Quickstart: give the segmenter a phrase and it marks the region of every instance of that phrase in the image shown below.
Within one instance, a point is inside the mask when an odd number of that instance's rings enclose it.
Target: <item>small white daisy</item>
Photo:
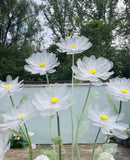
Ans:
[[[107,92],[115,97],[116,100],[122,101],[126,101],[130,100],[130,77],[129,79],[125,78],[121,78],[115,77],[117,78],[110,79],[109,83],[107,83]]]
[[[97,160],[115,160],[112,154],[111,154],[107,152],[102,152],[99,156]]]
[[[61,52],[66,52],[68,54],[77,54],[82,52],[90,48],[92,45],[89,41],[89,39],[83,36],[79,37],[78,36],[75,36],[71,37],[66,37],[65,39],[61,39],[61,42],[56,44],[58,45],[57,46],[59,47],[58,51]]]
[[[33,160],[48,160],[50,159],[46,156],[42,154],[43,155],[41,155],[37,157],[35,157],[37,158]]]
[[[60,85],[57,84],[51,87],[46,87],[46,91],[42,90],[41,90],[40,94],[35,95],[35,100],[32,102],[35,107],[40,111],[41,115],[46,116],[50,116],[56,114],[56,112],[61,111],[59,110],[65,109],[71,106],[72,103],[71,100],[70,92],[68,91],[66,86]]]
[[[36,111],[30,102],[27,102],[23,104],[19,107],[21,108],[16,109],[18,108],[13,108],[11,112],[9,113],[2,114],[3,120],[4,122],[1,124],[0,125],[1,130],[4,131],[10,129],[17,129],[17,127],[22,126],[26,121],[31,119],[32,118],[36,115]]]
[[[124,116],[124,114],[122,113],[118,115],[112,115],[110,110],[109,108],[103,109],[105,110],[100,109],[98,105],[95,105],[94,108],[91,106],[89,107],[88,112],[88,117],[95,122],[92,124],[99,127],[101,127],[101,131],[105,134],[110,135],[114,135],[122,139],[124,139],[128,138],[126,134],[124,132],[129,126],[128,124],[122,123],[117,122],[121,120],[122,120]],[[118,134],[119,132],[123,134]]]
[[[116,154],[117,150],[117,148],[118,144],[114,143],[107,143],[103,144],[103,145],[96,148],[94,154],[94,160],[97,160],[98,158],[101,154],[101,153],[105,152],[106,154],[106,152],[112,155],[113,156]]]
[[[0,134],[0,160],[3,160],[4,158],[5,153],[10,149],[10,144],[8,143],[9,141],[9,135],[6,135]]]
[[[0,81],[0,97],[1,97],[9,93],[12,95],[16,92],[18,92],[22,89],[23,83],[22,85],[23,80],[19,82],[18,83],[18,78],[20,77],[16,77],[16,79],[12,80],[12,78],[9,74],[6,78],[6,82],[4,82]]]
[[[55,67],[56,67],[61,63],[57,62],[58,58],[56,58],[56,55],[52,53],[49,53],[45,51],[41,52],[43,53],[38,53],[40,52],[32,54],[28,59],[25,59],[25,61],[29,64],[24,66],[25,70],[32,73],[32,74],[36,74],[45,75],[47,73],[52,73],[56,71],[54,68]]]
[[[84,56],[81,62],[81,59],[78,59],[77,64],[77,66],[72,66],[72,69],[75,75],[74,76],[76,79],[81,80],[95,82],[100,82],[100,80],[105,80],[109,78],[113,73],[114,72],[109,72],[110,69],[112,69],[113,65],[114,64],[105,58],[101,57],[96,59],[96,57],[92,55],[93,56],[88,57]]]

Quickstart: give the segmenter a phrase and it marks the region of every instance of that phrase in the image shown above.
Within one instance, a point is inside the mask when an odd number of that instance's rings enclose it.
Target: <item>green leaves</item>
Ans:
[[[41,150],[38,154],[37,156],[39,156],[43,154],[47,156],[49,159],[50,160],[58,160],[58,156],[56,152],[53,150],[47,150],[45,151]]]
[[[108,100],[108,101],[111,105],[116,115],[117,114],[118,114],[117,108],[110,96],[107,94],[106,96]]]
[[[27,94],[25,94],[21,99],[19,102],[19,103],[16,108],[18,108],[28,99],[29,95]]]
[[[9,140],[11,149],[12,148],[25,148],[25,147],[27,143],[27,142],[24,138],[24,137],[20,131],[18,132],[19,131],[9,129],[9,131],[13,133],[14,134],[16,135],[12,135],[12,136]]]
[[[55,137],[51,138],[52,143],[54,143],[56,145],[62,145],[63,143],[63,141],[61,137],[59,136],[57,137]]]
[[[9,129],[9,131],[15,134],[20,137],[23,137],[23,135],[17,131],[15,130]]]
[[[86,121],[82,121],[79,128],[79,133],[78,138],[81,138],[85,133],[88,129],[89,125],[89,121],[88,120]]]

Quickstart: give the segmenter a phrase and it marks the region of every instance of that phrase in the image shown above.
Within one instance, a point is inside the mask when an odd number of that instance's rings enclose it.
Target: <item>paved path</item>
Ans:
[[[28,156],[29,150],[27,146],[26,149],[10,149],[6,154],[6,156],[7,160],[28,160]],[[94,145],[88,144],[83,144],[79,145],[80,147],[81,160],[90,160],[91,153],[92,151],[92,146]],[[118,146],[118,150],[116,156],[116,160],[130,160],[130,148],[127,148],[123,146]],[[71,145],[63,145],[62,148],[62,160],[71,160]],[[36,150],[32,150],[34,151],[34,156],[35,158],[37,154],[40,149],[48,150],[52,149],[52,146],[50,145],[40,145]],[[74,154],[74,160],[78,160],[77,158],[76,149],[75,147]],[[56,151],[58,151],[58,147],[56,147]]]

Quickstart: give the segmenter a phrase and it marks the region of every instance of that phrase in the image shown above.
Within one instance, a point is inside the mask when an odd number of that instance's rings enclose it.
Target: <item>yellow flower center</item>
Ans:
[[[101,120],[105,121],[109,119],[110,118],[105,115],[102,115],[100,116]]]
[[[40,67],[43,67],[47,64],[45,62],[41,62],[40,65]]]
[[[127,94],[127,90],[123,88],[122,87],[121,92],[125,94],[126,92]]]
[[[93,69],[89,69],[89,71],[91,74],[95,74],[96,70],[92,68]]]
[[[25,115],[26,114],[22,113],[18,115],[17,114],[17,119],[23,119]]]
[[[72,44],[71,47],[74,48],[78,45]]]
[[[54,103],[55,103],[59,100],[58,99],[57,97],[53,97],[52,99],[51,97],[51,102]]]
[[[6,87],[4,88],[10,88],[12,86],[9,84],[4,86]]]

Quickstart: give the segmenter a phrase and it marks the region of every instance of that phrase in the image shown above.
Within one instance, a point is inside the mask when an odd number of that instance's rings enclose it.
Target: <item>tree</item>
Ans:
[[[28,43],[30,43],[33,41],[35,41],[34,37],[40,30],[40,26],[39,22],[36,18],[40,10],[39,9],[37,5],[31,1],[24,0],[18,1],[20,0],[0,0],[0,47],[7,46],[5,47],[9,47],[16,44],[21,48]]]
[[[33,52],[32,42],[34,42],[36,46],[39,42],[39,40],[35,39],[35,34],[36,36],[39,31],[41,31],[41,27],[39,22],[37,18],[38,13],[39,15],[40,9],[34,2],[26,0],[0,0],[0,78],[1,80],[5,80],[6,76],[9,74],[13,76],[13,78],[14,78],[19,75],[21,79],[24,79],[29,80],[29,73],[28,73],[24,71],[25,59],[26,58]],[[31,74],[30,77],[32,78]],[[34,78],[35,80],[35,75]]]
[[[60,37],[65,38],[63,37],[71,35],[75,32],[80,35],[83,35],[89,38],[93,45],[90,49],[90,50],[81,54],[75,56],[75,60],[76,59],[85,55],[89,56],[95,53],[96,57],[102,56],[107,58],[112,61],[113,61],[114,65],[115,75],[113,76],[124,76],[124,70],[121,75],[121,67],[117,66],[122,63],[123,59],[119,58],[117,58],[119,54],[121,56],[125,56],[120,53],[128,52],[128,47],[124,49],[125,48],[120,48],[120,50],[115,46],[112,45],[114,40],[116,36],[112,33],[115,31],[118,36],[122,35],[126,37],[128,40],[128,13],[129,7],[128,2],[129,1],[125,0],[126,7],[127,6],[125,10],[125,17],[124,14],[120,17],[118,11],[117,13],[117,8],[118,0],[75,0],[71,1],[67,0],[68,1],[62,0],[48,0],[46,6],[43,7],[43,11],[48,22],[48,24],[56,37],[56,41],[58,41]],[[66,62],[66,57],[64,53],[64,56],[63,56]],[[69,6],[67,8],[67,14],[65,6]],[[124,68],[125,67],[122,67],[123,70]],[[50,11],[52,10],[53,12]]]
[[[49,26],[52,30],[57,39],[61,38],[59,37],[65,38],[65,36],[69,35],[74,29],[74,25],[73,20],[75,12],[74,13],[73,1],[69,0],[48,0],[46,4],[42,5],[41,4],[41,9],[43,9],[43,13],[47,21]]]

